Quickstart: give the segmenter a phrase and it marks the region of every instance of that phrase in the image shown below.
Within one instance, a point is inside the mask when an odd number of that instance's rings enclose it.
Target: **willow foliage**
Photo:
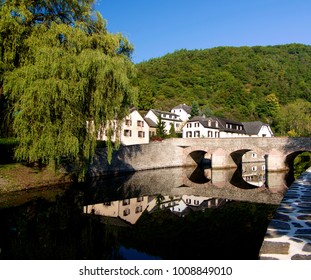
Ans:
[[[17,159],[30,161],[54,162],[58,163],[63,159],[80,162],[86,162],[91,159],[95,151],[97,132],[102,125],[109,126],[112,119],[121,120],[127,115],[131,106],[136,102],[136,92],[130,81],[135,75],[135,68],[129,57],[132,47],[120,34],[111,34],[107,32],[104,21],[98,13],[95,19],[90,17],[85,21],[73,20],[74,24],[61,20],[49,20],[42,23],[35,22],[30,28],[25,26],[26,19],[34,16],[31,9],[21,9],[18,16],[12,16],[12,12],[6,15],[7,20],[12,22],[23,35],[23,39],[16,33],[19,46],[24,51],[14,54],[19,56],[18,66],[12,62],[11,70],[6,66],[4,73],[3,86],[5,94],[12,105],[13,127],[19,141],[19,145],[16,150]],[[111,159],[112,148],[111,141],[108,140],[109,155]],[[92,1],[66,1],[75,3]],[[5,56],[10,55],[5,46]],[[1,13],[5,12],[1,6]],[[2,47],[4,42],[2,37]]]

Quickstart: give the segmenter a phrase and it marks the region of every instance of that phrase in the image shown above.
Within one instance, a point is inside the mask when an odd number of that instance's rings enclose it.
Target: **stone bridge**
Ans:
[[[122,146],[119,150],[114,152],[112,162],[108,163],[105,149],[99,149],[88,174],[93,177],[113,173],[120,173],[124,172],[163,168],[187,166],[192,166],[206,162],[210,162],[213,169],[236,168],[242,161],[242,155],[249,151],[253,151],[257,153],[258,158],[264,157],[266,161],[266,169],[269,171],[281,171],[288,170],[297,155],[305,151],[311,151],[311,138],[293,138],[283,137],[261,138],[253,138],[207,138],[191,139],[177,138],[169,139],[159,142],[153,142],[148,144],[128,146]]]

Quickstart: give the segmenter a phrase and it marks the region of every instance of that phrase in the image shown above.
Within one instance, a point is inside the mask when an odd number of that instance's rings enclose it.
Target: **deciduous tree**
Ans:
[[[131,81],[135,74],[135,68],[130,59],[132,47],[128,41],[120,34],[111,34],[107,32],[105,23],[100,14],[94,15],[91,7],[94,1],[90,0],[48,1],[34,1],[2,1],[0,13],[1,66],[2,76],[1,85],[4,89],[4,93],[11,106],[13,118],[13,128],[19,142],[15,155],[18,160],[50,162],[60,163],[62,159],[79,162],[87,162],[93,157],[95,149],[97,132],[102,125],[109,126],[112,119],[121,120],[128,114],[130,106],[135,105],[136,93]],[[109,157],[113,149],[110,139],[108,139]],[[6,26],[6,22],[13,27],[12,31]]]

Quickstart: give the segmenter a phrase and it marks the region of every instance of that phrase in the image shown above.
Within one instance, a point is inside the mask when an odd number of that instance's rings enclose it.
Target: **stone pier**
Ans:
[[[268,259],[269,260],[311,260],[311,166],[307,171],[300,175],[298,179],[291,185],[277,209],[273,219],[269,225],[258,257],[262,260]]]

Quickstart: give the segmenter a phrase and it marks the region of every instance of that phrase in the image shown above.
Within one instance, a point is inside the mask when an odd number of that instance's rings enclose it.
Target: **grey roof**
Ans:
[[[168,111],[164,111],[152,109],[151,110],[158,118],[162,113],[162,115],[164,114],[169,116],[171,117],[162,117],[162,120],[173,120],[177,122],[183,122],[180,119],[179,115],[176,114]]]
[[[222,131],[230,132],[239,133],[245,134],[246,132],[244,128],[243,123],[231,120],[218,117],[209,117],[207,118],[199,116],[196,116],[191,119],[187,122],[193,122],[198,121],[206,128],[216,128]],[[216,122],[218,122],[218,127],[216,126]],[[242,129],[238,129],[238,127],[242,127]],[[230,127],[231,124],[231,129]]]
[[[189,115],[191,112],[192,107],[185,104],[180,104],[175,107],[171,109],[173,110],[176,109],[182,109],[188,113]]]
[[[243,122],[244,127],[247,134],[252,135],[257,135],[262,127],[263,126],[269,126],[269,125],[264,123],[260,121],[256,121],[252,122]]]
[[[158,127],[157,126],[157,125],[154,121],[149,118],[144,118],[144,119],[147,123],[149,126],[149,127],[154,128]]]

